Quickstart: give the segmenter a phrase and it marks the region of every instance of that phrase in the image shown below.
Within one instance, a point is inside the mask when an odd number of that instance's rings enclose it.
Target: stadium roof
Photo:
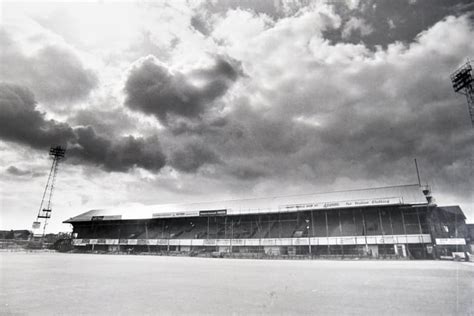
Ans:
[[[407,185],[355,190],[310,194],[264,198],[222,201],[186,204],[167,204],[124,208],[102,209],[92,210],[66,220],[65,223],[100,220],[127,220],[161,218],[188,217],[215,215],[231,215],[293,212],[305,210],[351,208],[390,205],[424,205],[429,204],[423,192],[423,187],[416,185]]]
[[[466,217],[462,210],[459,206],[438,206],[439,209],[448,213],[452,214],[456,216],[460,216],[462,219],[466,219]]]

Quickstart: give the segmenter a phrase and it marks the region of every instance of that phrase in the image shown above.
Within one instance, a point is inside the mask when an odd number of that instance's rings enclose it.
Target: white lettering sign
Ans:
[[[437,245],[466,245],[466,242],[464,238],[436,238],[435,240]]]
[[[165,218],[178,217],[182,217],[199,216],[199,212],[197,211],[186,212],[182,211],[184,212],[170,212],[154,213],[152,214],[152,218]]]
[[[286,205],[282,207],[288,211],[294,210],[296,211],[300,210],[321,209],[344,208],[350,207],[363,206],[391,205],[397,205],[401,204],[401,200],[399,197],[391,198],[379,198],[375,199],[353,200],[348,201],[328,202],[309,203],[303,204],[298,204]]]

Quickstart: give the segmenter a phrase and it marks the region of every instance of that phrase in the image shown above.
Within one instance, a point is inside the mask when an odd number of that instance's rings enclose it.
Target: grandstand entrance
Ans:
[[[411,259],[418,259],[416,260],[428,259],[428,255],[426,249],[426,245],[420,244],[409,244],[407,248],[408,253]]]
[[[406,257],[406,249],[405,245],[401,244],[403,245],[396,245],[395,251],[398,256],[402,257]]]

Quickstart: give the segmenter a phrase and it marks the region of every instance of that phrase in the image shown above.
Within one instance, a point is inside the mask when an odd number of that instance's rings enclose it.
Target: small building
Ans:
[[[437,258],[451,258],[456,254],[461,254],[460,256],[464,257],[464,252],[469,251],[469,247],[467,247],[467,242],[469,238],[468,227],[465,222],[466,218],[464,214],[459,206],[442,206],[434,208],[430,213],[430,216],[428,220],[431,228],[431,234],[434,240],[434,253]]]
[[[26,230],[0,230],[0,239],[6,239],[23,240],[29,240],[32,234],[30,231]]]
[[[240,254],[259,254],[271,256],[290,256],[294,255],[411,258],[415,259],[434,258],[461,249],[466,217],[458,206],[439,207],[435,204],[428,187],[420,186],[416,184],[325,193],[200,203],[159,205],[128,209],[108,209],[92,210],[64,221],[73,225],[73,244],[77,249],[111,251],[168,252]]]

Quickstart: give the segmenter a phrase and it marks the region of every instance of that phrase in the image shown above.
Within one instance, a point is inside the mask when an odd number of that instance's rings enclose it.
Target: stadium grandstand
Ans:
[[[92,210],[64,221],[73,225],[73,244],[76,249],[86,251],[131,252],[168,252],[238,254],[259,254],[273,256],[292,256],[296,255],[329,256],[432,258],[465,250],[467,233],[464,214],[458,206],[440,207],[436,205],[428,187],[416,184],[378,188],[278,197],[186,204],[146,206],[141,208]]]

